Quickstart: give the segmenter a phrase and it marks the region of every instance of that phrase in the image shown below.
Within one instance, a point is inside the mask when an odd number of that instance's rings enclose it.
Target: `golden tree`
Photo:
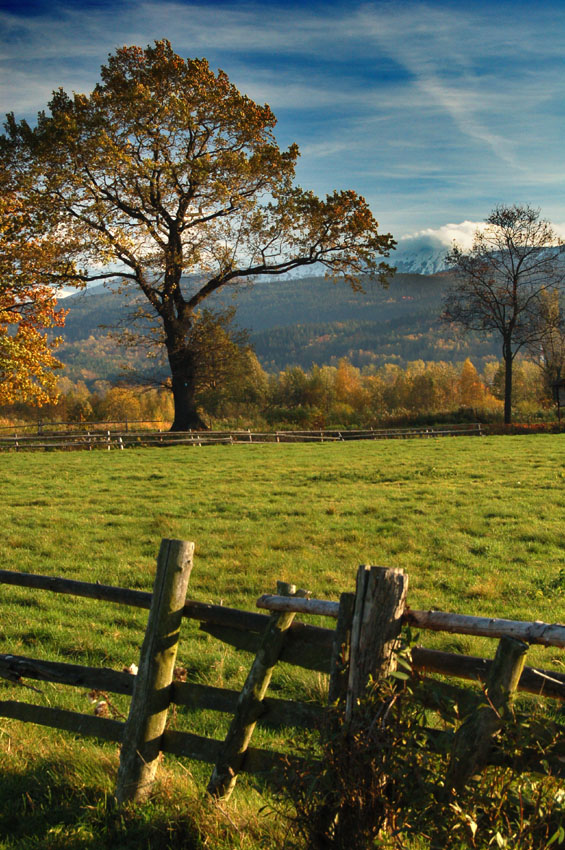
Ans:
[[[485,387],[480,379],[477,371],[471,360],[468,357],[463,364],[460,377],[458,383],[458,387],[461,404],[465,407],[475,408],[481,405],[485,398]]]
[[[41,405],[55,399],[57,395],[55,370],[63,365],[53,356],[52,350],[58,344],[58,338],[49,338],[48,329],[64,324],[65,311],[57,308],[56,293],[44,274],[37,267],[56,269],[60,262],[54,242],[27,209],[10,176],[5,170],[0,175],[0,236],[2,247],[0,254],[0,405],[18,401]]]
[[[198,347],[190,343],[197,313],[203,301],[222,287],[235,286],[258,275],[278,275],[319,262],[331,276],[344,276],[355,288],[364,274],[384,276],[390,269],[379,259],[395,246],[390,234],[382,235],[365,200],[352,191],[336,191],[323,200],[293,184],[298,146],[280,151],[273,134],[276,119],[268,106],[260,106],[241,94],[222,71],[214,73],[204,59],[182,60],[165,40],[149,47],[120,47],[101,70],[101,81],[90,95],[56,92],[46,113],[40,113],[35,128],[9,115],[2,147],[3,158],[28,188],[29,204],[58,216],[57,238],[70,264],[59,280],[76,281],[119,279],[124,285],[136,287],[145,295],[149,317],[160,326],[168,360],[175,405],[174,430],[201,426],[195,399]]]

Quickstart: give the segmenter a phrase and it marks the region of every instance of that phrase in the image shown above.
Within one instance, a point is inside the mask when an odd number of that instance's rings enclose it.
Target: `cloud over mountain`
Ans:
[[[485,223],[466,220],[459,223],[449,223],[437,228],[428,228],[399,237],[397,247],[391,258],[391,262],[396,266],[398,271],[403,273],[432,274],[445,270],[445,256],[454,243],[464,250],[471,248],[475,231],[483,227]],[[558,239],[565,240],[565,225],[556,223],[553,227]]]
[[[449,223],[437,228],[427,228],[398,238],[398,245],[391,260],[400,272],[423,274],[433,274],[446,269],[445,256],[455,241],[464,250],[471,247],[475,231],[481,226],[481,222],[465,221],[458,223]]]

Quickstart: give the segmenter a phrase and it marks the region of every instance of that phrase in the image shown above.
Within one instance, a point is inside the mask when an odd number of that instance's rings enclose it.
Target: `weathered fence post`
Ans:
[[[345,715],[346,724],[351,720],[355,705],[365,690],[369,677],[376,680],[386,676],[395,669],[394,650],[398,643],[408,586],[408,576],[400,569],[391,569],[373,566],[360,566],[357,575],[356,596],[351,633],[351,644]]]
[[[194,544],[186,541],[164,539],[161,543],[158,559],[151,606],[128,718],[125,725],[116,792],[116,797],[119,802],[144,799],[149,793],[155,776],[160,748],[160,742],[165,726],[168,711],[170,687],[172,683],[184,603],[193,561]]]
[[[296,612],[281,612],[272,614],[251,668],[239,697],[235,713],[213,772],[207,790],[212,796],[227,799],[232,793],[252,735],[259,717],[263,710],[262,703],[268,688],[273,671],[285,642],[286,634],[294,619]],[[296,586],[277,581],[277,594],[304,597],[308,595],[306,591],[296,590]]]
[[[340,597],[339,613],[333,640],[328,699],[329,704],[332,705],[346,696],[349,665],[349,659],[352,623],[355,604],[355,593],[342,593]]]
[[[461,791],[470,777],[480,770],[486,762],[493,737],[503,724],[502,712],[510,703],[517,688],[522,672],[528,647],[527,643],[508,637],[503,637],[500,641],[486,684],[486,701],[461,725],[456,734],[446,779],[446,791]]]

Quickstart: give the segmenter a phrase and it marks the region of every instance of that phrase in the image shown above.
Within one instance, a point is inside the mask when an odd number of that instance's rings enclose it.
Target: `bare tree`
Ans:
[[[547,333],[547,327],[543,320],[545,297],[553,291],[558,291],[565,281],[565,247],[558,239],[549,222],[540,218],[540,211],[529,206],[497,206],[486,220],[485,227],[476,231],[471,251],[465,252],[456,244],[447,256],[447,261],[456,273],[456,282],[445,298],[442,320],[458,325],[465,332],[470,331],[499,334],[502,344],[502,355],[505,367],[504,422],[510,424],[512,413],[512,374],[514,359],[520,350],[541,344]]]
[[[530,351],[541,368],[545,391],[548,397],[552,396],[555,385],[565,377],[565,320],[559,291],[553,290],[542,294],[540,318],[542,334],[541,341],[537,344],[530,347]]]

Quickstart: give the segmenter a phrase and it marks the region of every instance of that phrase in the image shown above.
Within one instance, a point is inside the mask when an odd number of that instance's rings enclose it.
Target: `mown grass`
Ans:
[[[278,578],[311,589],[317,597],[337,599],[343,590],[352,590],[359,562],[401,567],[410,574],[410,606],[551,622],[564,621],[565,597],[562,578],[565,547],[565,436],[541,435],[533,437],[497,437],[369,443],[144,449],[119,452],[11,454],[0,457],[4,525],[0,548],[0,567],[150,590],[161,537],[194,539],[197,553],[188,596],[201,601],[253,609],[258,595],[273,590]],[[0,762],[3,774],[0,810],[0,848],[113,847],[240,847],[281,846],[283,825],[256,817],[258,802],[252,783],[241,782],[229,812],[212,814],[200,797],[210,768],[166,759],[161,789],[149,806],[119,814],[110,805],[117,757],[115,748],[0,719]],[[1,585],[0,651],[121,668],[137,660],[146,618],[144,611]],[[238,688],[251,661],[198,631],[197,624],[184,622],[179,660],[191,680]],[[0,696],[92,711],[85,691],[41,684],[39,693],[1,683]],[[272,687],[284,694],[318,699],[325,687],[319,676],[280,666]],[[222,738],[228,718],[209,712],[196,715],[179,710],[171,721],[179,727]],[[481,639],[431,634],[420,639],[425,645],[492,656],[495,646]],[[563,670],[562,653],[549,649],[531,649],[528,662]],[[261,732],[256,743],[285,746],[285,732]],[[127,713],[127,700],[111,698],[117,712]]]

